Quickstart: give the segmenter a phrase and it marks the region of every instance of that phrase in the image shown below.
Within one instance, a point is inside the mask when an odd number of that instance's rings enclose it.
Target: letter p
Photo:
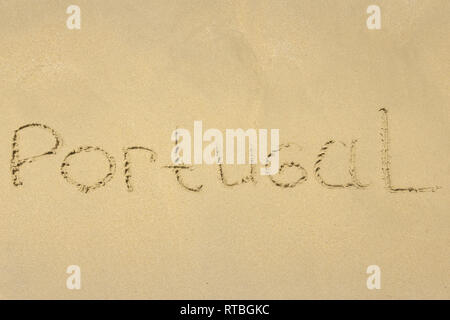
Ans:
[[[52,155],[56,154],[56,151],[62,143],[61,139],[55,130],[45,125],[36,123],[33,123],[22,126],[13,132],[14,134],[12,144],[12,156],[10,166],[12,177],[13,183],[15,186],[19,186],[23,184],[21,180],[19,175],[21,166],[27,163],[31,163],[41,157]],[[49,132],[54,136],[55,142],[54,146],[48,151],[44,153],[37,155],[28,157],[21,159],[19,153],[20,150],[19,145],[19,132],[25,129],[31,127],[39,128]]]

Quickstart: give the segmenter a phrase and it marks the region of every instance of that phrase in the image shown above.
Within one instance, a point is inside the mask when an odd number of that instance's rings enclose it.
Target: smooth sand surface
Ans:
[[[117,0],[76,1],[81,9],[81,30],[69,30],[66,25],[68,1],[20,1],[0,1],[0,297],[4,299],[114,299],[274,299],[345,298],[368,299],[449,298],[450,242],[450,168],[449,119],[450,83],[449,0],[307,1],[171,1]],[[183,184],[194,187],[203,186],[199,192],[186,190],[177,180],[174,170],[163,167],[171,165],[172,131],[178,127],[192,130],[194,120],[202,120],[204,128],[280,129],[280,143],[290,143],[292,147],[280,152],[281,162],[296,162],[307,171],[307,179],[290,189],[278,186],[257,171],[253,180],[232,187],[222,183],[217,165],[194,165],[192,171],[181,170]],[[62,176],[60,167],[66,156],[80,146],[99,147],[115,160],[115,173],[106,185],[84,194]],[[11,165],[14,130],[33,122],[48,126],[58,134],[62,143],[53,154],[19,166],[22,185],[14,185]],[[110,167],[102,152],[85,152],[70,158],[70,175],[87,185],[102,179]],[[51,132],[39,126],[18,132],[19,160],[49,151],[56,141]],[[335,141],[321,167],[322,176],[333,185],[349,182],[350,145],[355,138],[355,164],[359,180],[368,188],[327,188],[317,182],[313,167],[323,145],[331,139]],[[390,178],[394,188],[443,187],[434,192],[390,192],[385,186],[382,155],[383,112],[378,109],[387,108],[389,125]],[[130,153],[132,193],[126,190],[123,148],[145,146],[157,154],[153,163],[146,151]],[[77,264],[81,268],[82,290],[66,289],[66,267]],[[367,8],[371,3],[381,6],[382,30],[367,30]],[[227,165],[222,168],[228,182],[239,181],[251,172],[248,165]],[[367,266],[378,265],[381,269],[381,290],[367,290]],[[274,178],[278,181],[295,181],[301,172],[293,166]]]

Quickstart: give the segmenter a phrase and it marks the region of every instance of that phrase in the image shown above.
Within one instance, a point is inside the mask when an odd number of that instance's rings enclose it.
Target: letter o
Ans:
[[[112,179],[116,170],[116,166],[115,159],[104,150],[99,147],[86,146],[82,146],[68,153],[64,159],[61,165],[61,173],[64,178],[70,183],[76,186],[81,192],[88,193],[89,191],[94,190],[103,186]],[[91,152],[94,151],[98,151],[105,155],[109,163],[109,170],[105,177],[92,185],[85,185],[78,182],[71,177],[68,173],[68,167],[70,167],[69,158],[70,158],[82,152]]]

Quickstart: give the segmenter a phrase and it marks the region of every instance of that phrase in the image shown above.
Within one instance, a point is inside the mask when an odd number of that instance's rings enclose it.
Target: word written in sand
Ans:
[[[116,175],[116,160],[110,153],[97,146],[81,146],[74,149],[65,155],[60,166],[60,172],[64,180],[78,188],[81,192],[86,193],[105,186]],[[21,176],[21,168],[25,165],[55,155],[62,145],[62,138],[55,130],[44,124],[32,123],[20,127],[14,131],[12,143],[12,155],[10,165],[13,186],[18,187],[24,184]],[[323,186],[332,189],[351,188],[356,189],[364,189],[369,186],[361,182],[358,177],[355,161],[355,146],[357,141],[353,140],[350,146],[349,169],[349,180],[339,184],[327,182],[322,173],[321,166],[329,150],[337,143],[332,138],[322,146],[316,158],[313,169],[314,179]],[[381,157],[382,177],[386,190],[393,193],[406,192],[434,192],[442,187],[437,186],[423,187],[401,187],[393,186],[391,176],[389,138],[388,113],[387,109],[383,108],[379,110],[382,116],[381,127]],[[107,172],[93,184],[84,184],[80,182],[71,173],[71,161],[80,154],[86,152],[95,152],[103,155],[108,164]],[[20,146],[20,133],[28,128],[38,128],[50,134],[54,140],[54,144],[48,151],[44,153],[22,158]],[[286,188],[293,188],[308,180],[308,174],[305,168],[298,163],[293,161],[280,163],[277,175],[268,175],[268,179],[277,187]],[[149,157],[150,162],[156,162],[158,154],[150,148],[142,146],[131,146],[123,149],[123,175],[126,188],[130,193],[133,189],[132,161],[129,154],[136,152],[145,152]],[[194,170],[193,166],[186,164],[170,164],[162,167],[172,170],[178,183],[186,190],[194,192],[200,192],[204,185],[190,185],[184,180],[185,175]],[[249,174],[235,181],[229,181],[224,172],[222,163],[217,163],[217,175],[224,186],[231,187],[250,182],[256,183],[255,165],[251,163]],[[282,150],[290,148],[292,143],[280,144],[278,149],[269,153],[265,162],[266,167],[270,166],[271,158]],[[281,177],[282,173],[288,168],[297,173],[294,178],[287,180]]]

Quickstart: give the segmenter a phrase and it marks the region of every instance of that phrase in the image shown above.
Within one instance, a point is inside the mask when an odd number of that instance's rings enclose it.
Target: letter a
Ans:
[[[75,265],[69,265],[66,271],[67,274],[71,274],[67,279],[66,283],[66,287],[71,290],[77,289],[76,290],[82,289],[81,288],[81,270],[79,266]]]
[[[379,6],[375,5],[370,5],[367,9],[366,13],[371,14],[368,18],[366,22],[367,28],[370,30],[377,30],[381,29],[381,11]]]
[[[366,284],[368,289],[370,290],[377,289],[381,289],[381,271],[379,266],[375,265],[369,265],[367,269],[366,274],[371,274],[368,278]]]
[[[76,29],[80,30],[81,26],[81,11],[79,6],[75,5],[71,5],[66,9],[66,13],[72,15],[67,18],[66,23],[67,28],[71,30]]]

